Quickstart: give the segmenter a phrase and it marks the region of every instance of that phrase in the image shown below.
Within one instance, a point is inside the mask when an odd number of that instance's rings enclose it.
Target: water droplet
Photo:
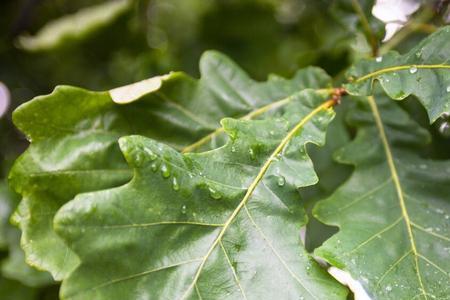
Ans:
[[[390,292],[392,289],[393,288],[389,285],[387,285],[385,289],[386,289],[386,291]]]
[[[416,66],[411,66],[409,70],[410,73],[413,74],[417,72],[418,70]]]
[[[251,159],[254,160],[256,157],[254,150],[251,148],[250,147],[249,152],[248,150]]]
[[[450,137],[450,123],[448,122],[443,122],[439,127],[439,132],[442,136],[446,137]]]
[[[142,153],[137,153],[135,157],[135,164],[137,167],[141,167],[145,159],[146,158],[144,158]]]
[[[282,187],[283,186],[285,185],[285,179],[284,177],[280,175],[279,177],[278,175],[277,182],[278,186]]]
[[[378,58],[377,56],[375,60],[377,61],[375,62],[382,62],[383,58],[380,56]]]
[[[158,170],[158,164],[155,162],[151,164],[151,169],[154,173],[155,172]]]
[[[446,92],[449,92],[450,94],[450,85],[446,87]]]
[[[181,209],[182,214],[186,214],[187,207],[185,206],[187,205],[183,205]]]
[[[209,191],[210,195],[212,198],[217,200],[221,198],[222,196],[219,191],[218,191],[211,187],[209,187]]]
[[[180,188],[179,184],[176,177],[173,177],[172,184],[173,190],[178,191]]]
[[[235,153],[236,151],[236,147],[234,146],[231,147],[231,152]]]
[[[151,161],[152,161],[156,160],[158,156],[151,150],[147,148],[146,147],[144,151],[148,154],[148,155]]]
[[[161,167],[161,173],[164,178],[166,178],[170,177],[170,171],[167,165],[163,163]]]

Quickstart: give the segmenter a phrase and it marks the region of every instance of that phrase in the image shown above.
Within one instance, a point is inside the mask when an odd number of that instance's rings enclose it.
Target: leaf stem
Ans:
[[[387,136],[384,129],[383,122],[374,98],[372,95],[367,98],[373,114],[385,152],[389,169],[391,173],[397,195],[403,218],[404,219],[411,247],[412,252],[414,257],[415,268],[417,272],[418,281],[422,292],[426,300],[427,298],[419,269],[418,256],[419,254],[416,245],[414,235],[412,229],[412,222],[411,222],[404,197],[404,194],[399,177]]]
[[[366,34],[366,37],[371,46],[372,52],[372,56],[377,56],[378,52],[378,45],[377,40],[375,36],[368,20],[358,0],[352,0],[352,5],[360,20],[364,30]]]

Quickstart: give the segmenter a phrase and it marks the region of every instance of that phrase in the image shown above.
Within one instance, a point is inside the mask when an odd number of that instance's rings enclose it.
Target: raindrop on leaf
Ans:
[[[217,200],[221,198],[222,196],[219,191],[218,191],[211,187],[209,187],[209,191],[210,195],[212,198]]]
[[[173,190],[177,191],[181,188],[180,187],[176,177],[174,177],[173,176],[172,185]]]
[[[253,161],[254,159],[255,161],[256,155],[253,149],[251,147],[248,152],[249,152],[250,157]]]
[[[170,177],[170,171],[167,165],[163,163],[161,167],[161,173],[164,178],[166,178]]]
[[[156,160],[158,156],[157,156],[154,152],[147,148],[144,149],[144,150],[148,155],[151,161],[152,161]]]

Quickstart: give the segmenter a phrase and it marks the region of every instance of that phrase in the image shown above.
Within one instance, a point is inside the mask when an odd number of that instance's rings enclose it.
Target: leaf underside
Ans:
[[[355,165],[355,170],[350,179],[329,198],[317,204],[313,214],[326,224],[338,226],[340,231],[316,250],[315,254],[337,267],[348,271],[356,280],[360,281],[373,299],[447,299],[450,292],[449,280],[450,260],[450,228],[449,224],[450,206],[448,199],[450,192],[450,161],[436,161],[420,158],[412,150],[422,145],[429,140],[428,132],[423,129],[393,102],[383,95],[370,100],[362,99],[359,109],[352,114],[352,123],[358,127],[357,136],[353,142],[337,153],[336,157],[340,162]]]

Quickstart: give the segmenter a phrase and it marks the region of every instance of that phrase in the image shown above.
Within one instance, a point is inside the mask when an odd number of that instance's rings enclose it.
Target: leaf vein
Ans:
[[[235,269],[231,262],[231,261],[222,242],[223,241],[219,241],[220,246],[225,256],[227,262],[232,272],[234,278],[237,284],[239,289],[241,292],[244,299],[247,299],[238,277]]]

